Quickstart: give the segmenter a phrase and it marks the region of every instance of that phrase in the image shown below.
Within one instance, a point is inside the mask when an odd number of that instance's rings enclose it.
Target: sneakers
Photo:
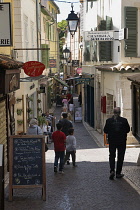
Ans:
[[[124,176],[124,174],[116,174],[116,178],[123,178]]]
[[[58,172],[61,174],[64,174],[64,171],[63,170]]]
[[[114,180],[115,172],[113,170],[112,172],[110,172],[109,180],[110,178],[110,180]]]
[[[57,173],[57,168],[58,167],[54,166],[54,173]]]

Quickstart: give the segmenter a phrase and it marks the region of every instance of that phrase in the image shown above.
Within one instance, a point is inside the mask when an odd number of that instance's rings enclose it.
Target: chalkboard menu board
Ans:
[[[9,183],[11,188],[10,189],[16,188],[33,187],[44,187],[44,185],[46,189],[45,164],[45,143],[44,136],[34,135],[35,136],[29,135],[24,135],[26,136],[20,135],[22,136],[11,136],[10,141],[10,155],[9,153],[10,161],[10,172]],[[8,198],[11,199],[11,197]]]

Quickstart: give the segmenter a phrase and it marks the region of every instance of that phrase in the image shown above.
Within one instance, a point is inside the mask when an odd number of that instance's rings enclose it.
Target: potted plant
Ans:
[[[41,100],[39,99],[36,100],[38,101],[36,102],[41,103]]]
[[[37,111],[42,112],[42,109],[41,108],[37,108]]]
[[[33,101],[33,97],[27,97],[28,102]]]
[[[39,126],[43,126],[43,124],[46,124],[46,118],[43,116],[39,116],[37,117],[38,123]]]
[[[33,110],[29,107],[27,110],[27,112],[31,114]]]
[[[23,123],[23,120],[17,120],[17,124],[20,125],[24,124]]]
[[[21,115],[23,111],[22,109],[17,109],[17,115]]]

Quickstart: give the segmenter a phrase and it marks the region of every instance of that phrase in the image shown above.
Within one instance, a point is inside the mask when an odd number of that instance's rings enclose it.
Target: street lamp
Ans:
[[[66,45],[66,47],[63,51],[63,55],[66,60],[66,62],[69,58],[71,53],[69,49],[67,47]]]
[[[70,14],[69,14],[67,19],[66,19],[68,23],[68,25],[69,31],[72,36],[72,38],[77,30],[77,26],[78,26],[79,19],[77,15],[77,14],[74,13],[73,8],[73,4],[71,4],[72,10]]]
[[[63,51],[63,56],[66,61],[65,70],[64,71],[64,75],[67,75],[68,71],[67,73],[68,69],[68,60],[70,57],[71,53],[69,49],[67,48],[67,44],[66,47]],[[65,76],[64,77],[65,79]]]

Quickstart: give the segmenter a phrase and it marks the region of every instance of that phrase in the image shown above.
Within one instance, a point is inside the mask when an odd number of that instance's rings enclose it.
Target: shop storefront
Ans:
[[[138,74],[128,77],[128,80],[132,81],[131,86],[132,84],[132,133],[135,138],[140,142],[140,74]]]
[[[14,112],[15,98],[14,93],[20,86],[19,80],[20,76],[20,68],[22,65],[22,63],[21,62],[13,61],[15,60],[9,58],[8,56],[0,55],[0,144],[4,145],[4,169],[5,173],[7,172],[8,168],[8,144],[9,136],[15,134],[15,121]]]

